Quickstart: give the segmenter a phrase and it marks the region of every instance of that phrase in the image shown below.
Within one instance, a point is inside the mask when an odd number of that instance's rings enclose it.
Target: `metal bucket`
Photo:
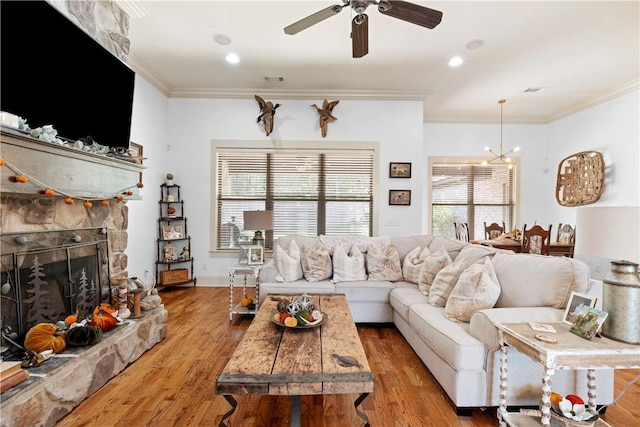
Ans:
[[[638,272],[638,264],[627,261],[611,261],[611,270],[603,280],[603,299],[602,306],[604,311],[608,312],[608,316],[602,327],[602,333],[605,337],[631,344],[640,344],[640,278]]]

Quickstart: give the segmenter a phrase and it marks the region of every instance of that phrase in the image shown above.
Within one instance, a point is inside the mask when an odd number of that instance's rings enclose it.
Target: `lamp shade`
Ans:
[[[273,210],[268,210],[266,211],[243,211],[244,226],[244,230],[273,230]]]
[[[578,232],[576,239],[575,254],[580,255],[603,258],[611,260],[628,260],[636,263],[640,261],[640,207],[622,206],[585,207],[577,209],[576,218],[576,228]]]

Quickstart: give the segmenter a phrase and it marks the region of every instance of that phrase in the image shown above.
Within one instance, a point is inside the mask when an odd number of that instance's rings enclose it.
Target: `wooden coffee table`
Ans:
[[[293,395],[291,426],[300,426],[301,395],[336,394],[360,394],[354,403],[357,415],[365,421],[365,426],[369,426],[369,419],[358,407],[368,395],[374,391],[374,377],[369,365],[345,296],[341,294],[311,295],[311,302],[326,315],[326,319],[319,327],[302,329],[280,326],[271,321],[278,303],[270,296],[265,300],[232,356],[217,378],[215,392],[224,396],[232,407],[223,417],[218,426],[226,426],[224,421],[235,412],[237,402],[232,395]],[[344,367],[337,364],[332,354],[354,357],[362,367]],[[300,295],[278,295],[292,300]]]

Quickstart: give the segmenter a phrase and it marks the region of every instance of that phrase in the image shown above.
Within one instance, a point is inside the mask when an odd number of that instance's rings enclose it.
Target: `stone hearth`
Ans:
[[[89,347],[70,348],[48,360],[36,368],[28,368],[31,377],[21,384],[1,394],[2,408],[0,419],[0,427],[52,426],[86,398],[90,396],[166,336],[166,324],[168,313],[162,305],[154,309],[142,312],[143,317],[136,319],[128,319],[124,325],[117,326],[113,331],[107,332],[100,343]]]

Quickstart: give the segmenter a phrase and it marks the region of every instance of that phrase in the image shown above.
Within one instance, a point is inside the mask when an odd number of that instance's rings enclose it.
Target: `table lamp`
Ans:
[[[255,230],[254,237],[252,243],[264,247],[264,237],[261,230],[273,230],[273,210],[266,210],[264,211],[243,211],[244,221],[244,230]]]

